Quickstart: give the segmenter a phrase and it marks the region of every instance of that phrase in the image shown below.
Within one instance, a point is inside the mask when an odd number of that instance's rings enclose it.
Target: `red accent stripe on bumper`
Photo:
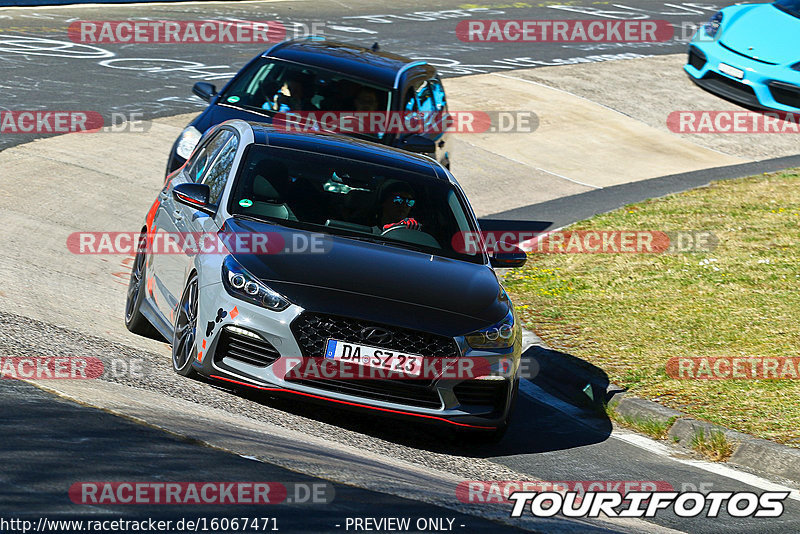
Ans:
[[[347,405],[379,411],[430,419],[436,420],[457,426],[486,430],[495,430],[495,427],[474,425],[452,421],[445,418],[423,414],[419,414],[411,412],[407,412],[344,401],[279,387],[266,387],[252,384],[215,375],[210,375],[210,378],[221,380],[266,391],[284,392],[323,400]]]

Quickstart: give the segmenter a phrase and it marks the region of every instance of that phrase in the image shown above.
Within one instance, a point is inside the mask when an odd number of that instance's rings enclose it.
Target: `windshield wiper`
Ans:
[[[244,214],[236,213],[232,214],[233,218],[238,218],[254,222],[265,224],[274,224],[282,227],[289,228],[298,228],[288,224],[288,221],[284,219],[277,219],[258,217]]]
[[[231,215],[235,218],[239,218],[255,222],[257,222],[266,223],[264,222],[270,223],[273,221],[249,215],[237,213]]]
[[[420,252],[427,254],[434,254],[430,251],[430,247],[426,247],[422,245],[396,240],[380,240],[379,242],[384,245],[393,246],[398,246],[399,248],[403,248]]]

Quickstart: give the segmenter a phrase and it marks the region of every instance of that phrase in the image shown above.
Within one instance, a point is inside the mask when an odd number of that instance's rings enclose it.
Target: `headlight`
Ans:
[[[467,343],[473,348],[509,348],[514,344],[516,331],[514,321],[513,309],[509,309],[508,313],[504,319],[498,323],[488,328],[469,334],[465,336]]]
[[[791,69],[798,71],[800,71],[800,62],[798,62],[791,66]]]
[[[187,159],[191,156],[192,152],[197,145],[202,136],[201,132],[192,126],[190,126],[184,129],[179,138],[176,151],[179,156],[184,159]]]
[[[705,24],[704,29],[706,33],[709,37],[715,37],[721,25],[723,18],[723,14],[721,11],[714,14],[711,18],[708,23]]]
[[[281,311],[287,308],[290,304],[283,296],[266,286],[248,272],[231,256],[227,256],[222,265],[222,276],[223,284],[228,293],[235,297],[269,309],[275,311]]]

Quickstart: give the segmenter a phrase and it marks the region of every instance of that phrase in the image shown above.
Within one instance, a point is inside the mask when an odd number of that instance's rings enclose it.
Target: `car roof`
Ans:
[[[320,39],[310,39],[306,39],[287,41],[274,46],[264,53],[263,57],[281,59],[309,66],[335,71],[353,77],[371,80],[387,87],[394,87],[399,74],[410,68],[426,65],[425,61],[416,61],[397,54],[378,51],[352,44]]]
[[[384,165],[424,175],[434,179],[449,181],[447,176],[431,158],[391,147],[343,135],[324,133],[303,133],[283,131],[265,123],[248,122],[254,133],[254,144],[301,150],[358,160],[368,163]]]

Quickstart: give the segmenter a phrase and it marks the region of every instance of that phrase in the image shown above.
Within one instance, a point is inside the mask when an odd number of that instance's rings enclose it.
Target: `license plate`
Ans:
[[[743,79],[744,75],[744,71],[740,69],[731,66],[724,63],[720,63],[718,68],[721,73],[727,74],[734,77],[738,79]]]
[[[375,347],[351,343],[333,339],[328,339],[324,358],[336,361],[347,362],[410,376],[419,376],[422,370],[423,362],[423,356]]]

